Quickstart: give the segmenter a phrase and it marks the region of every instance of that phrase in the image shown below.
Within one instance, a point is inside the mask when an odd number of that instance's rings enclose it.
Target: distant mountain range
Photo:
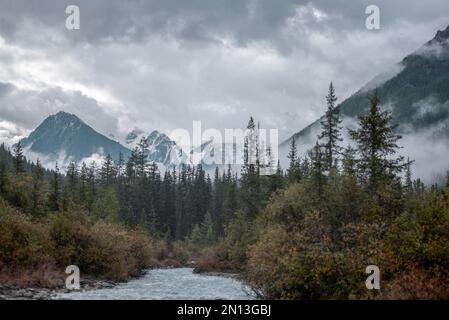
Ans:
[[[71,162],[80,163],[95,160],[101,161],[108,153],[116,161],[121,153],[126,161],[142,139],[146,140],[147,146],[146,151],[149,161],[158,163],[159,167],[166,167],[175,166],[181,163],[189,163],[194,153],[202,153],[210,141],[195,149],[185,152],[173,141],[167,135],[156,130],[147,135],[143,130],[135,129],[127,135],[123,144],[97,132],[75,115],[61,111],[48,117],[26,138],[21,140],[21,144],[28,158],[35,162],[38,158],[47,167],[54,167],[57,161],[62,169]]]

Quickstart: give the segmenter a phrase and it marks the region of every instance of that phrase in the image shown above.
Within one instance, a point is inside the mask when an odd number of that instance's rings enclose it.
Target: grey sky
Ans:
[[[325,110],[324,97],[330,80],[334,82],[340,102],[380,72],[389,71],[392,65],[433,37],[436,31],[449,25],[449,0],[350,1],[338,0],[331,1],[205,0],[125,1],[97,0],[76,1],[46,0],[37,1],[0,0],[0,139],[7,139],[28,133],[48,115],[59,110],[73,112],[101,132],[122,137],[136,126],[148,131],[155,129],[166,132],[176,128],[191,128],[193,120],[203,120],[203,126],[223,129],[244,126],[249,116],[254,115],[265,127],[278,128],[282,138],[297,131],[316,119]],[[379,5],[381,12],[381,31],[365,30],[365,7],[370,4]],[[70,31],[65,28],[65,7],[71,4],[79,5],[81,12],[81,30]]]

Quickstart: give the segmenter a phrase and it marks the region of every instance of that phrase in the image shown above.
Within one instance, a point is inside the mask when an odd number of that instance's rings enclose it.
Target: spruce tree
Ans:
[[[260,184],[258,150],[258,139],[254,120],[251,116],[247,126],[247,135],[245,136],[244,149],[244,156],[241,176],[242,190],[241,195],[243,207],[243,212],[247,215],[249,219],[253,219],[260,210]]]
[[[136,172],[139,178],[144,179],[146,176],[147,171],[148,167],[148,158],[147,154],[148,144],[147,139],[143,137],[138,144],[136,148],[135,162]]]
[[[381,184],[393,182],[397,174],[401,172],[406,166],[403,156],[397,156],[397,152],[399,148],[397,141],[402,137],[394,132],[396,125],[391,124],[392,120],[391,113],[387,111],[381,111],[379,107],[379,99],[376,91],[371,100],[371,105],[368,114],[359,117],[359,128],[355,130],[349,130],[349,134],[356,143],[359,155],[358,164],[358,168],[362,179],[371,193],[375,194]]]
[[[61,189],[60,191],[61,186],[60,181],[60,174],[58,164],[56,163],[51,183],[51,192],[49,196],[49,209],[52,211],[58,211],[60,208],[60,197]]]
[[[339,144],[342,140],[341,135],[341,131],[342,127],[340,125],[342,121],[341,121],[338,108],[336,105],[337,98],[335,95],[335,90],[332,81],[329,86],[329,91],[326,97],[327,106],[327,110],[324,117],[320,122],[321,123],[322,131],[318,137],[321,143],[324,148],[325,160],[325,168],[328,170],[333,167],[334,167],[339,155],[341,151]]]
[[[225,179],[220,178],[218,166],[215,169],[212,192],[211,211],[210,210],[214,223],[214,233],[218,235],[223,235],[224,229],[224,197]]]
[[[345,150],[342,157],[342,203],[344,211],[345,216],[342,217],[342,222],[356,222],[360,215],[359,213],[360,189],[358,184],[357,175],[357,171],[356,150],[349,145]]]
[[[45,181],[44,176],[45,178],[45,172],[38,159],[34,168],[33,173],[32,199],[32,208],[34,216],[40,216],[44,215],[45,211],[45,202],[46,188]]]
[[[84,161],[81,166],[80,175],[79,180],[80,178],[80,203],[84,203],[87,197],[88,176],[88,168]]]
[[[1,196],[5,197],[7,193],[7,187],[9,184],[9,176],[7,168],[5,161],[4,161],[0,159],[0,196]]]
[[[67,169],[66,177],[64,187],[65,191],[64,192],[64,203],[68,206],[78,205],[80,199],[79,176],[78,169],[77,165],[73,162],[71,162]]]
[[[113,182],[116,176],[116,169],[112,158],[110,154],[108,154],[105,159],[100,170],[100,183],[104,186],[110,186]]]
[[[411,165],[412,163],[408,157],[406,164],[405,171],[405,177],[404,190],[407,195],[411,195],[413,192],[413,183],[412,178]]]
[[[323,199],[323,192],[326,181],[326,177],[325,177],[324,173],[326,166],[326,160],[322,150],[321,146],[317,141],[315,145],[310,152],[311,170],[310,174],[311,174],[310,178],[312,190],[312,194],[315,195],[315,200],[319,202]]]
[[[14,173],[16,174],[20,174],[25,172],[25,159],[23,153],[23,151],[20,140],[13,148],[14,164]]]
[[[290,183],[299,182],[301,179],[300,158],[299,160],[297,149],[295,138],[294,135],[291,140],[289,153],[288,153],[287,157],[290,161],[288,170],[287,171],[288,182]]]

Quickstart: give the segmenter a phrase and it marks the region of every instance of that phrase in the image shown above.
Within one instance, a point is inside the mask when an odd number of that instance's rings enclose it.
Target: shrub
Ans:
[[[18,270],[19,269],[32,268],[51,263],[52,259],[48,253],[50,244],[48,234],[48,229],[45,224],[37,223],[33,223],[29,217],[11,208],[0,198],[0,269]]]
[[[66,266],[71,265],[79,266],[82,276],[94,276],[121,281],[140,274],[143,269],[157,265],[159,257],[167,255],[165,242],[152,240],[141,230],[131,230],[121,225],[100,221],[93,224],[87,215],[81,211],[55,213],[41,221],[34,221],[28,216],[21,213],[10,207],[0,198],[0,257],[1,283],[9,283],[13,282],[19,285],[35,285],[52,287],[61,284]]]

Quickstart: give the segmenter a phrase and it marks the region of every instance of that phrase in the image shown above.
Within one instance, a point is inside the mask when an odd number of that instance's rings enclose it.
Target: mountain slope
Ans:
[[[434,38],[426,43],[418,50],[404,58],[392,71],[398,71],[391,75],[379,75],[339,105],[340,113],[346,127],[354,126],[357,116],[366,112],[369,107],[369,99],[377,89],[382,108],[391,110],[394,123],[398,124],[398,132],[404,135],[405,152],[413,154],[414,150],[407,150],[407,138],[418,138],[422,141],[427,141],[423,138],[429,139],[433,142],[446,140],[449,136],[449,26],[444,30],[438,31]],[[320,127],[320,118],[310,125],[293,135],[303,153],[315,143]],[[280,145],[281,153],[286,155],[292,136]]]
[[[85,159],[90,158],[94,155],[103,156],[109,154],[116,160],[121,152],[126,159],[130,154],[130,150],[118,143],[97,132],[81,120],[75,115],[64,112],[60,112],[47,118],[26,138],[21,140],[21,143],[28,156],[37,157],[48,163],[58,161],[65,164],[71,161],[79,162]]]
[[[400,72],[381,84],[377,84],[377,78],[383,78],[381,74],[339,105],[340,112],[343,117],[353,118],[365,112],[369,106],[369,98],[377,88],[380,100],[383,106],[391,110],[395,123],[399,124],[399,131],[406,132],[413,130],[421,130],[434,126],[442,121],[446,123],[449,117],[448,103],[449,99],[449,26],[443,31],[438,31],[435,37],[418,50],[405,58],[395,68],[399,67]],[[299,141],[306,139],[319,127],[319,119],[293,136]],[[448,134],[447,122],[440,131],[441,134]],[[282,146],[288,145],[291,138],[283,142]]]

